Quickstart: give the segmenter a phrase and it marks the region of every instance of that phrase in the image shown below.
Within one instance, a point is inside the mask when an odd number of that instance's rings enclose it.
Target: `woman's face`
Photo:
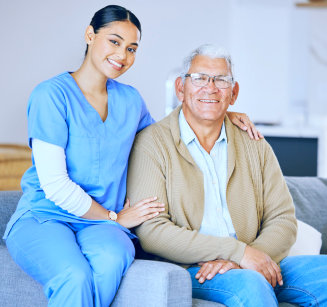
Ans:
[[[92,26],[88,26],[86,33],[86,41],[88,45],[88,50],[86,60],[91,62],[93,67],[107,78],[113,79],[119,77],[133,65],[140,38],[140,32],[134,24],[128,21],[115,21],[117,22],[112,22],[107,26],[102,28],[95,34]]]

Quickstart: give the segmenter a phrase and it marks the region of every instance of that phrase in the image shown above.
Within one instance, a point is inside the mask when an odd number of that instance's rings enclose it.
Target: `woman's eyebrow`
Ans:
[[[109,35],[113,35],[124,41],[124,38],[117,34],[114,33]],[[135,42],[133,43],[130,44],[132,45],[138,46],[138,43]]]

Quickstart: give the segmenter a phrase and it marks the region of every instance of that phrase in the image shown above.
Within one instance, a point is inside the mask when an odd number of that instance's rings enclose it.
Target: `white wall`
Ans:
[[[77,69],[82,62],[85,46],[83,38],[85,28],[89,23],[95,11],[112,2],[101,0],[96,1],[76,0],[59,0],[55,1],[45,0],[12,0],[0,2],[0,27],[3,31],[0,62],[1,71],[0,90],[0,143],[27,143],[26,105],[30,93],[34,86],[43,80],[66,70],[73,71]],[[229,42],[228,31],[229,7],[229,1],[208,0],[200,4],[195,0],[168,0],[159,2],[147,0],[136,0],[130,1],[116,0],[115,3],[126,7],[135,13],[141,21],[143,29],[143,35],[135,64],[120,80],[136,87],[142,94],[154,118],[159,119],[164,116],[165,104],[165,81],[171,70],[180,64],[181,60],[190,50],[203,43],[212,42],[227,46]]]
[[[165,113],[165,82],[170,73],[180,65],[183,58],[190,50],[203,43],[211,42],[224,46],[231,51],[236,65],[236,73],[241,89],[238,101],[234,109],[247,112],[252,119],[259,121],[281,121],[286,118],[290,121],[298,116],[302,119],[304,110],[308,109],[309,98],[319,94],[319,103],[324,104],[319,109],[326,110],[326,96],[323,85],[326,80],[326,71],[310,59],[309,33],[320,33],[319,28],[326,18],[327,10],[321,10],[310,19],[309,10],[296,8],[294,4],[297,0],[209,0],[201,2],[197,0],[169,0],[163,1],[139,0],[118,0],[114,2],[81,0],[13,0],[0,2],[0,25],[2,32],[0,67],[0,143],[27,143],[26,105],[30,93],[36,84],[65,70],[74,71],[82,64],[85,45],[83,37],[85,28],[89,23],[95,11],[110,3],[122,5],[133,11],[141,21],[143,29],[143,35],[135,64],[120,80],[136,87],[141,93],[155,119],[161,119]],[[319,91],[315,92],[315,80],[309,88],[309,76],[319,75]]]

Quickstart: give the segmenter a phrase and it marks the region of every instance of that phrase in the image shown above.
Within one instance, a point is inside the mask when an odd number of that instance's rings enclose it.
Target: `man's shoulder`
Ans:
[[[264,163],[268,156],[274,155],[270,145],[265,139],[256,140],[250,138],[247,132],[240,129],[234,125],[228,120],[227,122],[225,119],[227,139],[228,141],[229,152],[233,152],[235,154],[235,158],[239,160],[256,161],[256,162],[261,161],[261,163]]]
[[[162,143],[169,143],[169,139],[172,139],[170,123],[171,119],[171,115],[168,115],[161,120],[157,122],[152,124],[144,129],[138,133],[135,139],[134,146],[147,146],[150,142],[153,146],[154,142],[155,144]]]
[[[256,140],[250,138],[247,132],[234,125],[228,118],[227,115],[225,121],[226,133],[228,141],[232,143],[236,146],[243,146],[251,148],[256,148],[256,150],[263,150],[269,145],[265,139]]]

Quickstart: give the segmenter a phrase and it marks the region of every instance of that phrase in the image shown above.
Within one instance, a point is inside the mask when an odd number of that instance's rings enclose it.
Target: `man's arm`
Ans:
[[[264,156],[262,160],[263,186],[263,212],[261,220],[261,226],[258,237],[250,244],[250,246],[262,251],[269,255],[278,264],[283,258],[287,256],[290,249],[296,239],[297,225],[295,215],[295,210],[292,198],[290,194],[276,157],[273,152],[270,146],[267,142],[262,142]]]
[[[262,142],[263,150],[259,150],[262,152],[261,163],[262,168],[263,200],[263,210],[261,218],[261,226],[257,238],[246,247],[244,255],[240,263],[241,268],[254,270],[262,274],[274,288],[276,284],[283,285],[283,279],[280,269],[277,265],[288,253],[290,248],[295,241],[296,233],[296,222],[293,203],[285,181],[280,169],[278,162],[271,148],[267,142]]]
[[[172,261],[184,264],[191,264],[199,262],[220,259],[231,260],[239,264],[243,256],[245,247],[245,243],[238,241],[234,238],[229,237],[223,238],[200,234],[197,230],[188,229],[187,227],[180,227],[173,222],[170,212],[174,210],[168,202],[166,187],[166,159],[154,141],[149,141],[141,135],[141,141],[139,136],[134,144],[134,148],[131,154],[128,176],[128,196],[133,204],[138,199],[143,199],[145,195],[152,195],[158,197],[158,201],[166,204],[166,210],[157,217],[144,223],[136,229],[136,233],[139,237],[142,246],[145,251],[155,254]],[[184,197],[181,195],[181,203]]]

